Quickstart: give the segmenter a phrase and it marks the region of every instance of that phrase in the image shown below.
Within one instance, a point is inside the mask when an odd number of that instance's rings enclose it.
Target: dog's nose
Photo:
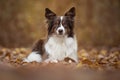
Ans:
[[[64,32],[63,31],[61,28],[59,31],[60,34]]]

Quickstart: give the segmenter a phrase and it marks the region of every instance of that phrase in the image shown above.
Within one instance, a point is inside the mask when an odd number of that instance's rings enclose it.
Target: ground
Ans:
[[[93,48],[79,48],[78,54],[79,58],[79,62],[78,64],[74,63],[70,63],[63,61],[60,62],[56,64],[57,63],[36,63],[38,62],[27,63],[23,62],[23,59],[30,53],[30,49],[28,48],[16,48],[12,49],[6,48],[0,48],[0,80],[49,80],[47,79],[52,80],[120,80],[120,49],[119,47],[107,48],[108,47],[100,48],[95,48],[91,47]]]

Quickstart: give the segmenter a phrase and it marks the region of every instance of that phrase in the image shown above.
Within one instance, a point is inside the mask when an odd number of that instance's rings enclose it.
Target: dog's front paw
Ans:
[[[50,63],[58,63],[58,60],[54,59],[47,59],[43,62]]]

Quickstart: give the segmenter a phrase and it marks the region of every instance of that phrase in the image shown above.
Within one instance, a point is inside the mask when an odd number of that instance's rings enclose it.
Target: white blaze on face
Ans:
[[[62,26],[63,16],[60,16],[60,25],[57,30],[57,34],[59,34],[59,31],[62,30],[62,34],[65,34],[65,29],[63,25]]]

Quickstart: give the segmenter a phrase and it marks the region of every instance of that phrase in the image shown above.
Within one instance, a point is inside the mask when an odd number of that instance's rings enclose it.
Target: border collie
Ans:
[[[45,61],[46,62],[53,62],[57,63],[58,61],[62,61],[66,59],[67,58],[68,58],[75,62],[78,62],[77,49],[77,42],[76,37],[74,33],[74,22],[75,12],[75,8],[73,7],[68,11],[66,12],[64,16],[58,16],[53,12],[49,9],[47,7],[45,10],[45,16],[47,20],[48,28],[48,35],[46,39],[44,40],[40,40],[34,45],[36,46],[34,46],[32,51],[24,61],[26,62],[30,62],[34,61],[39,62]]]

